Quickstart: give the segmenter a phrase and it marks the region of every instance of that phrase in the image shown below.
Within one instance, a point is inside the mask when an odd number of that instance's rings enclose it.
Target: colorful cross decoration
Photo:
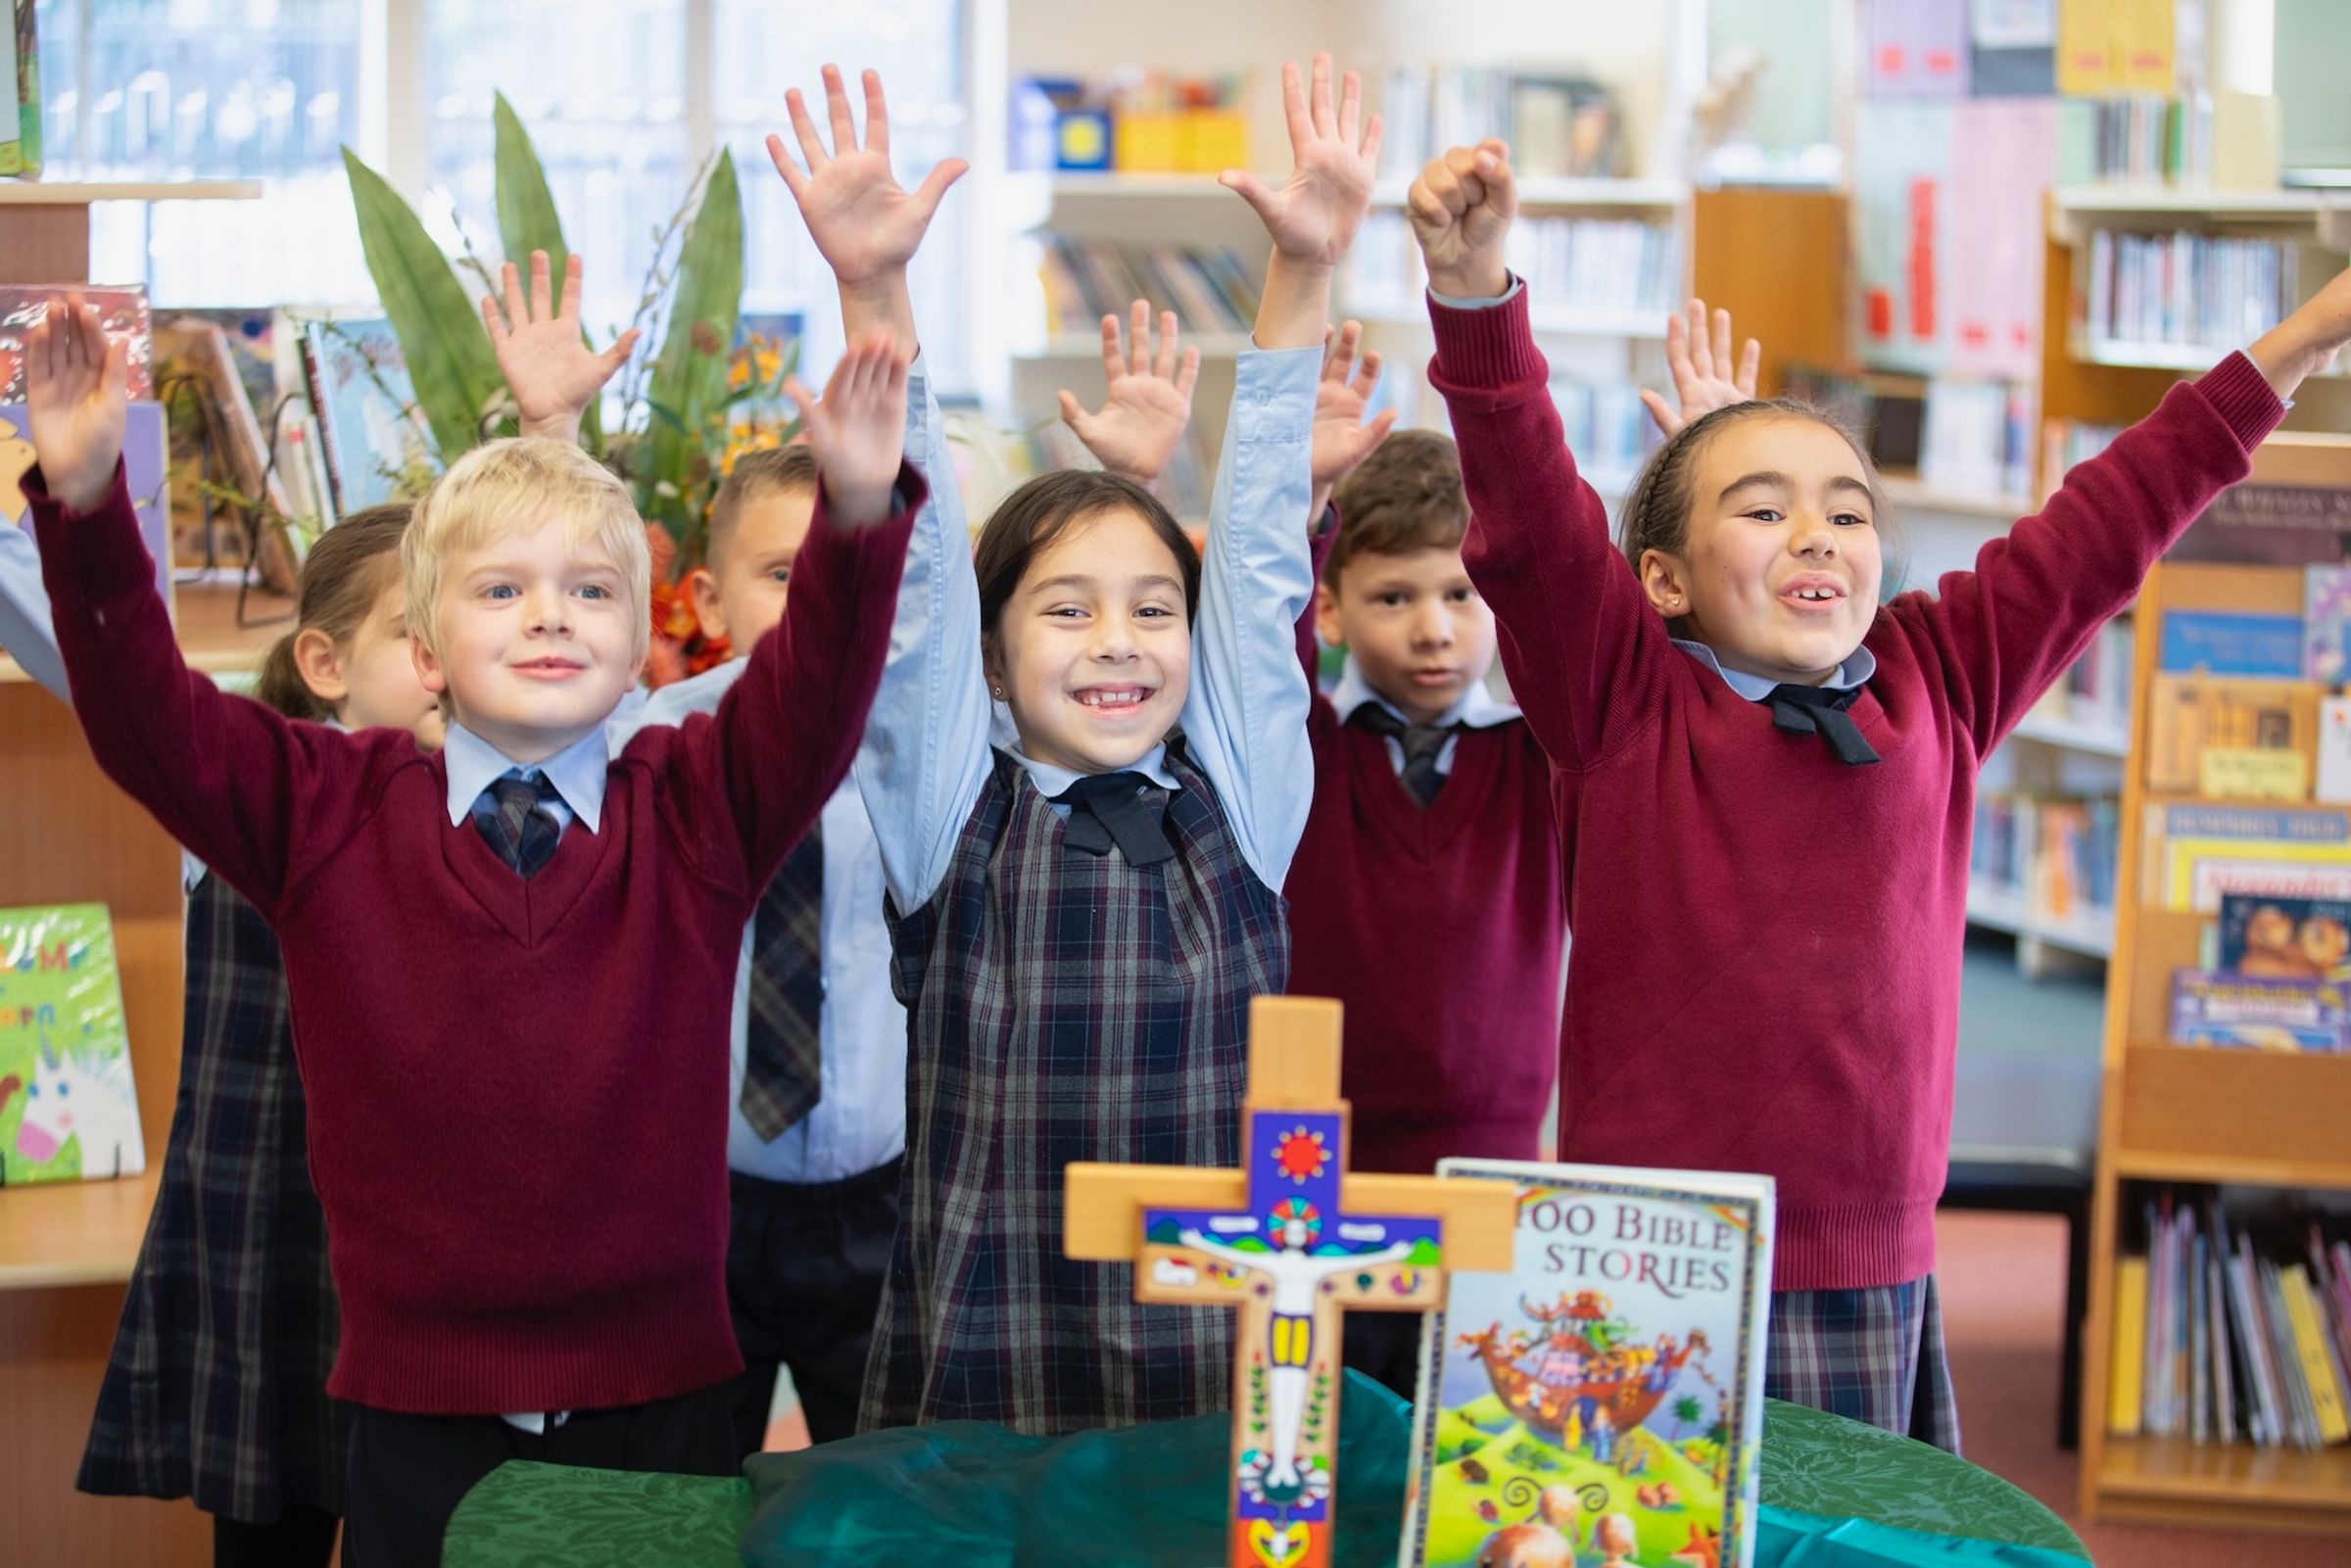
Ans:
[[[1342,1313],[1357,1309],[1426,1311],[1439,1304],[1445,1267],[1496,1270],[1511,1266],[1516,1191],[1509,1184],[1346,1172],[1349,1107],[1339,1095],[1340,1004],[1319,999],[1259,997],[1251,1005],[1250,1087],[1244,1106],[1243,1171],[1073,1164],[1066,1170],[1065,1249],[1071,1258],[1134,1261],[1138,1302],[1230,1307],[1239,1312],[1233,1405],[1233,1501],[1227,1558],[1233,1568],[1328,1568],[1335,1505]]]

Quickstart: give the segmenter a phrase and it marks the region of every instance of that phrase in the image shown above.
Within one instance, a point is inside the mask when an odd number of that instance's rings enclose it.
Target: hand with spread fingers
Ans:
[[[77,292],[52,299],[42,318],[25,337],[27,421],[43,483],[51,496],[73,513],[90,513],[105,501],[120,463],[126,419],[127,349],[123,342],[107,338],[97,308],[85,305]]]
[[[1367,422],[1364,419],[1383,363],[1378,351],[1360,351],[1362,323],[1350,319],[1330,337],[1317,399],[1311,445],[1314,500],[1309,515],[1319,523],[1337,484],[1362,464],[1388,435],[1397,420],[1397,410],[1389,407]]]
[[[798,408],[817,465],[829,515],[836,526],[852,527],[877,523],[888,517],[902,456],[908,366],[888,332],[877,332],[855,342],[836,366],[819,402],[796,376],[788,379],[785,390]]]
[[[1118,317],[1107,313],[1102,320],[1106,399],[1100,410],[1089,413],[1070,390],[1058,394],[1062,418],[1106,469],[1149,486],[1163,472],[1188,426],[1200,359],[1197,347],[1178,349],[1178,327],[1174,310],[1161,311],[1156,355],[1150,344],[1150,307],[1145,300],[1131,304],[1131,342],[1123,345]]]
[[[550,257],[542,250],[531,254],[529,293],[526,300],[517,268],[510,261],[503,266],[503,303],[487,295],[479,303],[503,376],[515,400],[522,434],[576,442],[585,411],[630,356],[640,334],[632,327],[600,354],[588,346],[579,321],[584,261],[576,252],[567,258],[559,305],[552,298]]]
[[[1704,301],[1693,297],[1683,311],[1668,316],[1666,352],[1679,403],[1678,411],[1654,390],[1642,389],[1641,398],[1660,431],[1669,438],[1689,422],[1716,408],[1754,398],[1760,357],[1759,340],[1748,339],[1734,368],[1731,353],[1733,339],[1731,314],[1726,309],[1713,310],[1710,324]]]

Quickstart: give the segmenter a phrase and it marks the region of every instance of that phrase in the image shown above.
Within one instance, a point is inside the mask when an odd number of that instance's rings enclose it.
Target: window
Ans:
[[[100,279],[146,278],[159,305],[353,304],[373,297],[352,215],[340,151],[425,138],[423,217],[453,249],[452,208],[487,262],[498,261],[491,101],[503,89],[532,133],[573,247],[591,261],[585,319],[599,338],[634,318],[657,230],[667,223],[713,145],[732,148],[744,193],[746,232],[745,311],[802,313],[811,374],[829,366],[840,347],[832,286],[763,148],[768,131],[790,132],[783,94],[792,85],[818,99],[822,63],[881,70],[891,90],[894,158],[909,185],[941,157],[970,155],[965,0],[834,0],[823,8],[730,0],[431,0],[408,81],[393,81],[383,21],[423,0],[42,0],[39,16],[48,178],[65,179],[263,178],[267,196],[250,203],[103,204],[93,211],[93,270]],[[942,388],[969,386],[962,265],[970,223],[960,191],[942,208],[913,280],[926,346]],[[423,124],[368,125],[368,104],[422,105]],[[693,59],[690,39],[708,37],[708,59]]]

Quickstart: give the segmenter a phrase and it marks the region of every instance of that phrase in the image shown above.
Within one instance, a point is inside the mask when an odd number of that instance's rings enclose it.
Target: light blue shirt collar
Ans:
[[[601,726],[538,766],[579,823],[592,832],[598,831],[606,784],[609,752],[605,729]],[[453,827],[465,823],[476,799],[493,781],[523,765],[515,762],[461,725],[449,723],[443,749],[448,779],[448,809]]]
[[[1481,679],[1470,687],[1456,703],[1433,723],[1440,727],[1459,725],[1474,729],[1498,726],[1522,717],[1518,707],[1494,697]],[[1331,702],[1343,721],[1349,718],[1366,702],[1375,703],[1402,721],[1408,717],[1367,684],[1356,659],[1350,654],[1344,663],[1342,674],[1331,694]]]
[[[1779,684],[1767,678],[1723,668],[1711,647],[1701,642],[1676,638],[1671,640],[1673,645],[1713,671],[1739,695],[1749,701],[1764,701]],[[1843,663],[1836,678],[1823,684],[1827,689],[1857,689],[1875,675],[1877,664],[1873,652],[1864,645],[1856,648]]]
[[[1049,800],[1065,792],[1083,775],[1026,756],[1015,744],[1005,747],[1029,774],[1034,786]],[[1173,791],[1179,790],[1182,786],[1166,765],[1164,743],[1153,748],[1126,770],[1143,774],[1163,788]]]

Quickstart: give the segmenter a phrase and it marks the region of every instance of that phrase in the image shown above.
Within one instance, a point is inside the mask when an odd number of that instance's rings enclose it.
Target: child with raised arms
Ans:
[[[2336,278],[2276,329],[2165,401],[1963,572],[1882,603],[1884,499],[1869,460],[1847,434],[1802,404],[1736,401],[1691,419],[1655,453],[1625,503],[1621,546],[1565,447],[1520,284],[1502,261],[1516,197],[1506,146],[1492,141],[1432,160],[1411,188],[1408,213],[1426,261],[1437,348],[1430,375],[1450,406],[1471,510],[1464,560],[1496,613],[1510,685],[1550,760],[1573,933],[1561,1042],[1561,1158],[1599,1163],[1760,1171],[1777,1178],[1779,1203],[1766,1391],[1954,1449],[1959,1444],[1934,1285],[1934,1211],[1946,1171],[1958,985],[1977,769],[2219,491],[2237,480],[2300,383],[2351,336],[2351,273]]]
[[[974,557],[926,376],[907,446],[938,479],[911,548],[888,663],[858,764],[891,900],[897,991],[910,1016],[907,1182],[860,1423],[875,1426],[977,1417],[1038,1433],[1181,1417],[1225,1407],[1230,1394],[1230,1313],[1135,1305],[1125,1277],[1062,1256],[1062,1170],[1073,1160],[1232,1166],[1244,1080],[1248,999],[1284,988],[1287,947],[1279,890],[1308,807],[1307,693],[1291,633],[1313,586],[1302,524],[1311,499],[1308,448],[1330,279],[1367,208],[1378,141],[1351,73],[1335,96],[1328,59],[1317,58],[1311,96],[1291,66],[1283,89],[1296,166],[1278,190],[1236,172],[1223,177],[1260,213],[1275,245],[1252,350],[1242,355],[1203,563],[1177,523],[1144,487],[1110,473],[1055,473],[1025,484],[988,520]],[[770,147],[840,286],[845,317],[895,309],[914,238],[890,220],[912,199],[850,150],[848,106],[835,101],[831,148],[794,102],[801,162]],[[997,715],[1009,721],[1011,745],[989,744]]]

